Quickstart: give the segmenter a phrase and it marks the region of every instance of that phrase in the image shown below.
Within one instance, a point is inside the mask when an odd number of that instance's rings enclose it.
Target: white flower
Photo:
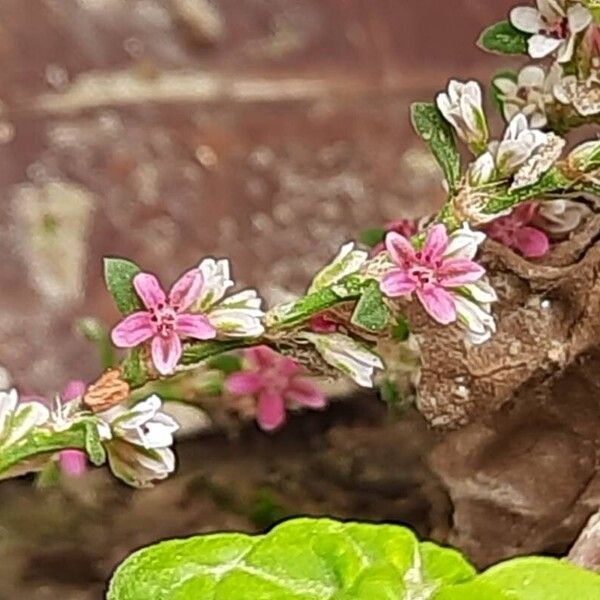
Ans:
[[[600,80],[598,68],[593,68],[589,77],[584,80],[579,80],[576,76],[572,75],[567,76],[554,86],[553,91],[556,98],[560,102],[567,105],[572,105],[579,114],[585,117],[595,115],[600,113]]]
[[[560,237],[564,236],[578,227],[585,218],[590,214],[591,210],[586,205],[580,202],[562,198],[555,200],[545,200],[539,203],[539,208],[533,223],[554,237]]]
[[[180,426],[169,416],[161,411],[162,403],[158,396],[154,395],[130,408],[119,405],[98,414],[100,420],[98,429],[100,437],[104,442],[111,468],[115,475],[130,484],[143,487],[151,484],[153,480],[164,479],[174,470],[175,460],[171,447],[173,443],[173,435]]]
[[[585,30],[592,22],[592,15],[590,11],[579,3],[567,7],[567,0],[537,0],[537,8],[520,6],[513,9],[510,14],[511,23],[518,29],[527,33],[534,34],[529,38],[528,45],[530,57],[538,59],[556,53],[558,62],[563,64],[572,60],[577,34]]]
[[[576,169],[580,171],[585,171],[598,166],[600,163],[600,140],[593,140],[581,144],[572,150],[568,157],[571,165]]]
[[[373,387],[374,370],[384,368],[381,358],[361,344],[350,337],[340,333],[320,334],[304,332],[300,335],[312,343],[327,363],[353,379],[359,385],[365,387]]]
[[[230,268],[228,259],[219,259],[207,258],[200,263],[199,268],[203,276],[203,288],[199,299],[193,308],[194,311],[203,312],[220,335],[227,337],[259,337],[264,331],[262,320],[265,314],[261,308],[262,300],[253,289],[245,290],[223,299],[228,289],[234,285],[234,281],[230,278]]]
[[[473,344],[478,345],[488,340],[496,330],[496,324],[491,312],[491,303],[497,301],[497,295],[492,287],[485,278],[474,283],[465,285],[461,289],[461,293],[456,295],[455,299],[458,316],[458,321],[466,330],[467,339]]]
[[[358,271],[368,258],[368,252],[356,249],[354,242],[349,242],[341,247],[338,253],[331,263],[321,270],[314,278],[307,292],[311,293],[337,282],[346,276]]]
[[[481,231],[472,230],[468,223],[463,223],[462,227],[452,232],[449,237],[449,242],[444,254],[444,259],[464,258],[470,260],[474,258],[478,251],[480,245],[486,238],[486,234]]]
[[[33,429],[47,423],[50,416],[49,410],[42,403],[35,401],[19,402],[19,397],[15,388],[8,391],[0,391],[0,448],[6,448],[22,439]]]
[[[565,143],[563,139],[551,133],[546,133],[529,127],[526,116],[519,114],[509,123],[502,141],[493,141],[488,146],[488,150],[477,159],[470,169],[469,178],[471,184],[479,186],[494,181],[514,176],[514,188],[522,187],[536,182],[542,174],[546,172],[559,157]]]
[[[494,79],[494,86],[500,91],[499,98],[502,104],[504,118],[509,121],[520,113],[529,118],[531,128],[543,128],[547,123],[546,106],[554,102],[553,89],[554,85],[560,81],[561,68],[552,68],[548,74],[541,67],[530,65],[522,69],[519,73],[516,81],[507,76],[501,76]]]
[[[447,92],[438,94],[436,102],[438,108],[445,118],[455,129],[460,139],[467,143],[472,150],[478,154],[487,143],[489,134],[487,122],[482,105],[482,94],[480,86],[476,81],[462,82],[451,80],[448,86]]]

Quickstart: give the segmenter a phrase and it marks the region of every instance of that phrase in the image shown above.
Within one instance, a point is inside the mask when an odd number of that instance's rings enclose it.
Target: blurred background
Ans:
[[[75,378],[93,381],[100,369],[94,349],[77,330],[78,320],[90,314],[112,324],[118,315],[102,283],[102,255],[125,255],[169,282],[204,255],[229,256],[238,282],[259,288],[270,304],[302,292],[313,273],[335,253],[340,244],[365,229],[399,217],[425,215],[442,201],[439,171],[411,130],[407,109],[413,100],[430,101],[451,76],[484,80],[507,63],[479,51],[474,43],[483,26],[504,18],[513,0],[2,0],[0,8],[0,388],[13,383],[26,393],[50,395]],[[188,439],[179,444],[179,475],[150,491],[133,492],[99,471],[49,489],[36,489],[28,479],[0,484],[0,598],[99,600],[113,566],[136,547],[167,537],[217,529],[259,530],[287,515],[310,513],[408,522],[422,533],[443,540],[450,508],[444,492],[425,464],[431,437],[415,414],[392,419],[375,394],[361,393],[321,415],[298,415],[280,432],[270,437],[249,426],[233,436],[217,431]]]

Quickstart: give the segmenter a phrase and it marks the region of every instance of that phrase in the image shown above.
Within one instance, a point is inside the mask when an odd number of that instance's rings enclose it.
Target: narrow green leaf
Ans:
[[[240,357],[234,354],[223,354],[208,360],[207,366],[212,369],[216,369],[221,371],[226,375],[242,370],[242,361]]]
[[[435,105],[428,103],[413,103],[411,107],[411,118],[414,129],[428,145],[441,168],[450,186],[454,188],[460,177],[460,157],[457,151],[453,132],[450,125],[446,121]]]
[[[121,367],[123,374],[123,379],[129,384],[131,388],[136,388],[145,384],[149,379],[147,369],[144,360],[143,351],[141,347],[137,347],[130,350],[122,363]]]
[[[96,466],[102,466],[106,461],[106,452],[102,443],[96,423],[91,421],[85,423],[85,450],[87,453],[91,463]]]
[[[371,332],[378,332],[383,330],[387,326],[390,316],[390,312],[384,301],[377,281],[373,280],[366,285],[362,294],[356,306],[351,318],[352,323]]]
[[[142,308],[142,303],[134,289],[132,281],[134,276],[140,272],[140,268],[134,263],[128,260],[119,258],[104,257],[104,275],[107,288],[110,292],[117,306],[122,314],[128,314]]]
[[[482,32],[478,41],[479,48],[498,54],[519,55],[528,54],[528,43],[529,35],[517,29],[508,21],[501,21],[489,27]]]

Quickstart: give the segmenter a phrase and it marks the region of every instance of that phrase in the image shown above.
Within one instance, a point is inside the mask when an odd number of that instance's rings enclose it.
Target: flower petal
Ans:
[[[138,345],[152,337],[155,332],[149,313],[144,311],[140,311],[131,314],[126,317],[115,326],[111,333],[111,338],[115,346],[122,348],[130,348]]]
[[[173,308],[180,311],[184,311],[197,301],[202,291],[203,285],[203,276],[201,271],[197,268],[188,271],[174,283],[169,293],[169,302]]]
[[[59,453],[59,461],[61,469],[63,472],[70,476],[75,477],[81,476],[87,470],[87,457],[84,451],[78,450],[64,450]]]
[[[380,283],[380,289],[387,297],[396,297],[406,295],[412,293],[416,287],[415,281],[405,272],[399,269],[394,269],[384,274]]]
[[[515,233],[515,244],[518,250],[526,257],[534,258],[535,257],[540,257],[546,254],[549,249],[549,240],[547,236],[544,232],[532,227],[523,227]]]
[[[262,383],[262,379],[260,373],[256,372],[241,371],[232,374],[228,376],[225,382],[225,388],[230,393],[240,395],[252,395],[257,393],[261,387]]]
[[[273,431],[282,425],[285,420],[285,405],[282,396],[278,393],[266,390],[260,394],[257,410],[257,420],[260,427],[266,431]]]
[[[70,401],[82,397],[85,393],[86,389],[86,385],[83,381],[77,380],[73,380],[68,383],[64,390],[62,394],[62,399],[65,401]]]
[[[535,34],[528,40],[528,48],[530,56],[537,59],[546,57],[559,48],[563,43],[562,39],[547,37],[545,35]]]
[[[588,27],[592,21],[592,15],[589,10],[580,4],[575,4],[569,8],[567,12],[569,29],[574,33],[579,33]]]
[[[394,232],[390,232],[386,235],[385,242],[385,246],[393,261],[399,266],[403,266],[407,262],[411,262],[415,260],[415,251],[413,246],[409,240],[401,234]]]
[[[441,284],[445,287],[455,287],[474,282],[481,278],[485,273],[485,269],[474,261],[462,258],[455,258],[444,261],[438,271],[438,276]]]
[[[203,287],[199,298],[195,307],[198,310],[205,310],[221,299],[224,296],[227,289],[234,285],[233,281],[230,277],[230,272],[229,261],[225,259],[216,260],[212,258],[206,258],[200,264],[198,268],[203,276]]]
[[[155,308],[157,305],[166,302],[166,295],[159,281],[153,274],[142,272],[134,276],[133,283],[135,290],[147,309]]]
[[[512,9],[510,13],[510,21],[515,28],[527,33],[538,33],[544,25],[539,12],[534,7],[528,7],[520,6]]]
[[[180,338],[175,334],[166,338],[159,336],[155,336],[152,341],[151,350],[152,359],[156,368],[161,375],[167,375],[173,372],[182,354],[182,348]]]
[[[298,405],[317,409],[322,408],[326,405],[326,399],[323,393],[310,381],[296,378],[291,383],[284,393],[286,399]]]
[[[439,323],[444,325],[454,322],[457,316],[456,307],[452,295],[441,287],[432,287],[425,289],[418,288],[416,291],[417,296],[430,316]]]
[[[176,333],[184,337],[188,337],[200,340],[206,340],[216,338],[216,329],[211,323],[206,315],[200,314],[180,314],[176,316],[175,329]]]
[[[448,236],[445,225],[441,224],[437,224],[430,229],[428,233],[421,252],[425,260],[434,261],[439,260],[448,246]]]
[[[257,367],[268,367],[272,366],[276,363],[278,356],[276,353],[267,346],[262,345],[250,348],[245,352],[246,358]]]

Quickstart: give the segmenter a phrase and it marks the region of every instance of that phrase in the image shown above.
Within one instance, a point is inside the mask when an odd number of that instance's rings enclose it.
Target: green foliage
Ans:
[[[412,103],[411,108],[411,118],[414,129],[428,145],[441,168],[450,186],[454,188],[460,177],[460,157],[457,150],[452,129],[434,104],[426,103]]]
[[[508,21],[501,21],[485,29],[482,33],[478,41],[478,45],[483,49],[497,54],[514,55],[528,54],[528,43],[529,35],[517,29]]]
[[[105,370],[115,365],[117,362],[116,354],[110,338],[108,328],[98,319],[91,317],[87,317],[79,320],[78,324],[78,328],[81,333],[86,339],[94,344],[97,350],[100,362],[101,368]]]
[[[390,312],[384,301],[377,281],[371,280],[365,287],[362,294],[357,303],[351,318],[352,323],[371,332],[380,332],[387,326],[390,316]]]
[[[104,260],[104,275],[107,288],[113,297],[117,306],[122,314],[128,314],[142,308],[142,304],[133,286],[132,282],[135,275],[140,272],[140,268],[134,263],[126,259],[106,257]]]
[[[420,543],[409,529],[400,526],[337,522],[332,520],[301,518],[282,523],[266,535],[252,536],[233,533],[215,534],[164,542],[136,552],[117,569],[110,584],[108,600],[284,600],[396,600],[420,598],[424,600],[561,600],[568,598],[591,600],[600,598],[600,576],[556,559],[531,557],[515,559],[495,566],[479,575],[458,551],[427,542]]]
[[[386,232],[383,228],[368,228],[370,229],[363,230],[360,235],[360,239],[362,243],[370,247],[373,247],[380,243],[384,240]]]
[[[241,370],[242,368],[242,361],[239,355],[232,354],[223,354],[210,359],[207,363],[207,368],[216,369],[223,372],[224,374],[228,375]]]
[[[409,529],[391,525],[345,524],[325,519],[299,519],[286,522],[262,537],[233,534],[218,534],[165,542],[136,553],[117,570],[110,586],[108,600],[162,600],[207,599],[246,600],[250,599],[305,600],[396,599],[414,597],[418,591],[433,590],[447,583],[459,583],[473,577],[474,569],[454,550],[440,548],[436,552],[431,544],[420,544]]]
[[[508,79],[514,82],[517,82],[518,76],[517,72],[513,70],[508,69],[504,69],[497,72],[494,76],[492,80],[491,86],[491,95],[492,101],[495,107],[499,114],[503,116],[503,103],[500,97],[501,93],[495,82],[499,79]]]

